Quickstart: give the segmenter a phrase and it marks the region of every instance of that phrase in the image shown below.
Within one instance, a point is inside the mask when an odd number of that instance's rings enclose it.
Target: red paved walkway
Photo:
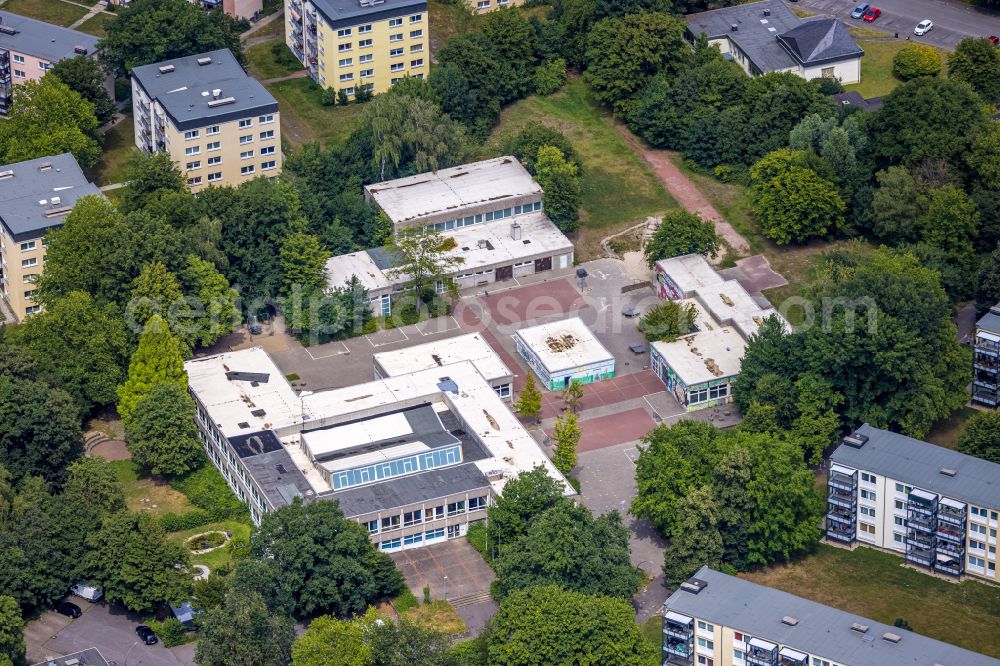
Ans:
[[[623,401],[640,397],[665,390],[664,384],[649,370],[620,376],[584,386],[584,396],[579,407],[583,410],[619,403]],[[561,391],[543,391],[543,400],[542,419],[557,416],[561,413],[564,404]]]
[[[627,411],[580,421],[581,433],[581,439],[577,448],[577,452],[584,452],[637,440],[657,426],[644,408],[637,408]],[[546,433],[550,438],[553,434],[551,429],[546,429]]]

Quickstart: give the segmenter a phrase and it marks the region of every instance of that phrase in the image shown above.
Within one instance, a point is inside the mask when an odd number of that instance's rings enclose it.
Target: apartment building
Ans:
[[[197,0],[198,4],[206,10],[220,9],[225,13],[236,18],[241,18],[250,19],[262,12],[263,6],[263,0]]]
[[[977,321],[974,341],[972,401],[978,404],[995,408],[1000,404],[1000,302]]]
[[[970,576],[997,583],[997,533],[1000,508],[1000,465],[899,434],[875,428],[865,424],[846,437],[831,456],[828,483],[828,512],[826,518],[826,541],[836,545],[869,545],[899,554],[910,565],[940,574],[956,577]]]
[[[41,308],[34,299],[36,282],[43,269],[45,252],[45,233],[60,226],[79,198],[90,195],[100,195],[99,189],[87,180],[77,162],[69,152],[64,154],[0,166],[0,278],[4,298],[17,319],[39,312]]]
[[[209,185],[235,186],[259,176],[272,177],[280,173],[283,162],[280,139],[280,116],[277,101],[258,81],[247,74],[229,50],[223,49],[206,53],[183,57],[135,68],[131,74],[136,147],[147,152],[166,152],[183,172],[192,191],[197,192]]]
[[[7,116],[12,98],[14,85],[41,78],[57,61],[78,56],[96,57],[98,38],[84,33],[0,10],[0,116]],[[113,96],[113,85],[110,89]]]
[[[467,5],[478,14],[484,14],[504,7],[513,6],[521,6],[525,0],[466,0]]]
[[[573,245],[543,212],[543,191],[515,157],[506,156],[364,186],[366,200],[379,206],[392,222],[394,232],[416,229],[434,230],[455,241],[448,254],[462,259],[448,275],[460,289],[470,289],[541,272],[570,269],[573,265]],[[392,273],[395,258],[382,247],[330,258],[326,266],[328,284],[332,287],[340,286],[356,275],[367,291],[367,297],[375,313],[381,316],[390,314],[393,295],[407,290],[410,278]],[[435,287],[444,292],[444,284],[440,280]]]
[[[428,75],[430,63],[429,40],[429,25],[426,0],[285,0],[286,44],[307,69],[310,76],[322,86],[344,91],[351,98],[359,88],[375,94],[384,92],[404,77],[424,78]]]
[[[666,666],[928,666],[1000,666],[999,660],[774,589],[703,567],[665,601],[662,629],[662,663]]]
[[[472,360],[444,364],[343,388],[296,393],[265,350],[254,348],[186,361],[190,392],[196,400],[196,420],[205,451],[236,495],[249,506],[252,519],[259,524],[263,514],[300,499],[307,501],[337,500],[345,516],[367,527],[372,541],[383,551],[405,550],[464,536],[471,524],[485,519],[487,508],[509,479],[540,465],[571,494],[575,493]],[[415,367],[423,368],[423,360],[415,356]]]

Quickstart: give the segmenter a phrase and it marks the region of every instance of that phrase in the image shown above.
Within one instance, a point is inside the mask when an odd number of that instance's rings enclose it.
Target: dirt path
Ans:
[[[728,222],[721,215],[694,184],[670,159],[665,151],[648,148],[623,125],[616,123],[615,127],[620,136],[641,155],[670,193],[686,210],[700,214],[704,219],[712,220],[719,235],[738,255],[747,255],[750,251],[750,246],[746,239]]]
[[[263,80],[259,82],[266,85],[283,81],[307,77],[309,73],[305,70],[300,70],[288,75]]]

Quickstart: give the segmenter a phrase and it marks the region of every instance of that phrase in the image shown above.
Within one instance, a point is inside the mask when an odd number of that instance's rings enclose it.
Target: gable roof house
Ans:
[[[692,14],[685,17],[687,24],[687,37],[693,44],[698,35],[705,34],[711,44],[717,45],[724,56],[736,62],[752,77],[769,72],[791,72],[808,79],[823,77],[839,79],[844,84],[860,82],[860,58],[865,54],[851,36],[843,23],[833,18],[800,19],[780,0],[763,0],[752,3]]]

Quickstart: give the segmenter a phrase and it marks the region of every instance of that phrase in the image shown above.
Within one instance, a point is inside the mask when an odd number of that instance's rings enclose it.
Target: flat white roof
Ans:
[[[402,178],[368,185],[364,189],[396,225],[428,217],[453,213],[457,219],[464,209],[492,202],[497,204],[496,208],[503,208],[502,199],[542,194],[541,188],[515,157],[505,156]]]
[[[314,460],[325,455],[371,443],[396,438],[400,438],[413,434],[410,424],[402,413],[395,413],[320,430],[307,432],[301,435],[301,441],[304,448]]]
[[[614,358],[579,317],[567,319],[518,330],[515,334],[528,347],[533,351],[550,374],[608,361],[614,362]]]
[[[429,451],[430,447],[422,442],[411,442],[405,444],[383,448],[378,450],[320,463],[325,470],[332,472],[383,462],[410,455]]]
[[[210,418],[226,438],[263,430],[282,428],[302,420],[299,398],[269,355],[259,347],[185,361],[189,385],[205,407]],[[267,375],[267,381],[255,381],[227,378],[227,372]],[[256,416],[252,412],[263,409],[264,416]],[[240,427],[243,422],[249,427]]]
[[[340,287],[350,280],[352,276],[357,276],[364,287],[370,291],[374,291],[390,287],[392,283],[379,267],[375,263],[369,254],[364,251],[360,251],[333,257],[327,260],[325,269],[327,284],[330,288]]]
[[[721,283],[725,280],[719,275],[704,256],[697,254],[689,254],[657,261],[656,265],[672,279],[683,292],[685,296],[690,296],[697,288]]]
[[[758,304],[736,280],[729,280],[714,284],[700,287],[695,290],[695,295],[714,318],[722,325],[733,325],[738,318],[746,319],[764,311]]]
[[[396,376],[416,371],[431,369],[457,362],[470,361],[485,379],[490,382],[511,377],[513,374],[480,333],[471,333],[391,351],[376,353],[372,356],[378,365],[388,376]]]
[[[651,345],[688,387],[714,380],[736,375],[740,372],[741,360],[745,351],[745,340],[739,332],[731,327],[724,327],[715,330],[703,331],[683,337],[673,342],[655,342]]]

